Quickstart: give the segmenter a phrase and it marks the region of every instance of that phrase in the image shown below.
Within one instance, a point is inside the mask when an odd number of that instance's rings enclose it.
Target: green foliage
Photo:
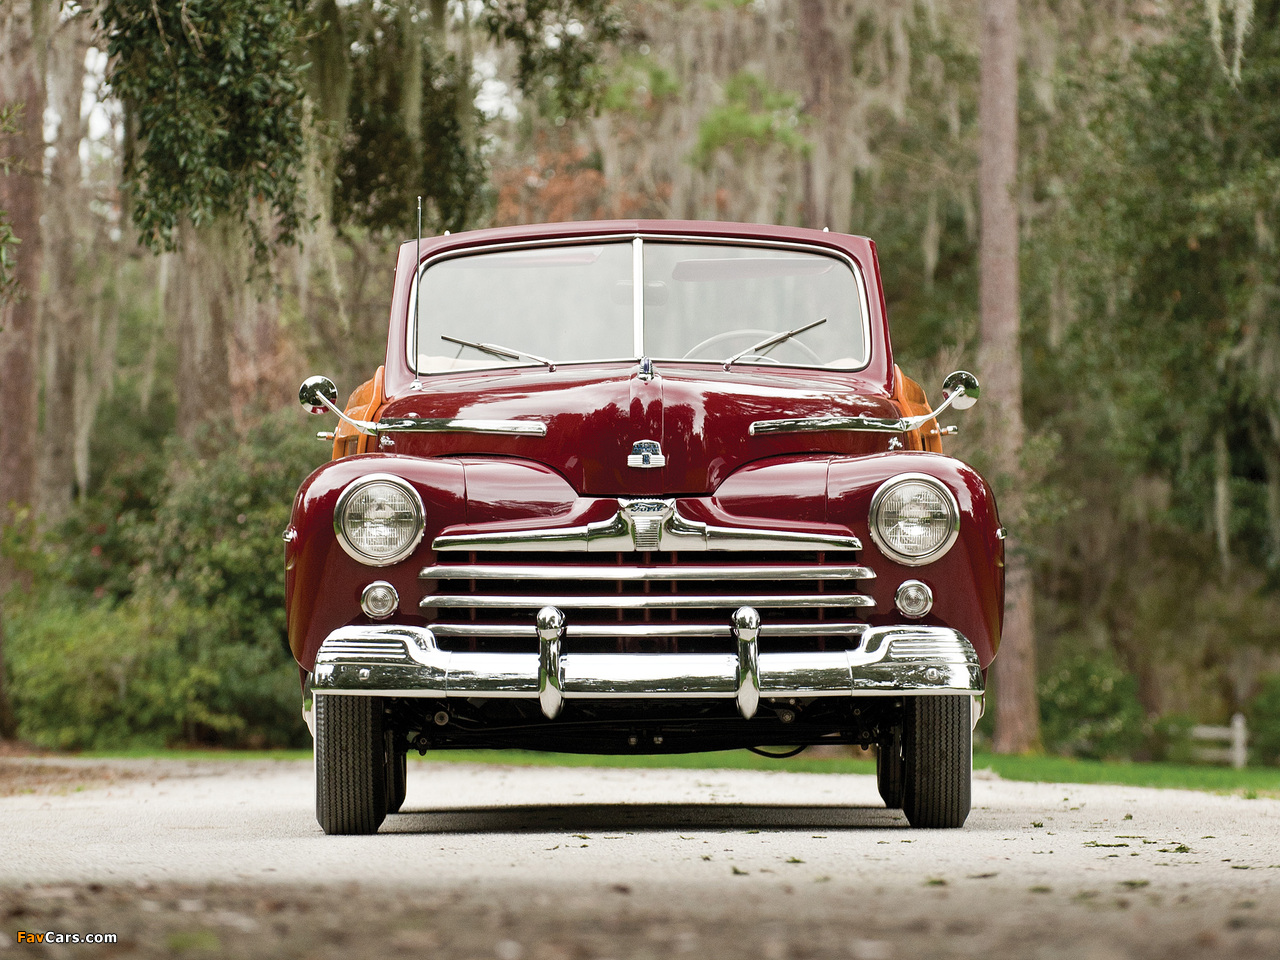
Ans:
[[[1277,454],[1280,403],[1274,389],[1280,334],[1274,316],[1280,301],[1280,265],[1274,245],[1280,219],[1280,118],[1274,105],[1280,74],[1280,2],[1258,2],[1253,27],[1244,40],[1238,80],[1231,76],[1201,8],[1176,6],[1161,23],[1161,39],[1083,63],[1061,99],[1078,104],[1056,128],[1045,168],[1038,171],[1045,207],[1051,211],[1034,259],[1032,291],[1039,287],[1049,312],[1056,289],[1068,291],[1074,321],[1059,358],[1040,366],[1049,382],[1092,385],[1073,419],[1094,436],[1076,435],[1081,444],[1101,445],[1116,462],[1171,479],[1170,517],[1182,527],[1197,532],[1214,505],[1214,435],[1221,432],[1230,450],[1231,543],[1252,561],[1265,562],[1272,551],[1264,519],[1266,457]]]
[[[345,87],[335,81],[316,92],[326,116],[340,117],[332,212],[336,223],[409,236],[416,229],[416,196],[424,197],[424,227],[428,232],[457,231],[482,223],[492,200],[485,157],[485,116],[476,108],[471,61],[446,49],[446,23],[425,31],[419,18],[426,16],[405,3],[365,3],[348,15],[332,4],[320,10],[329,20],[317,26],[312,45],[312,67],[325,77],[343,75]],[[531,103],[552,116],[575,117],[597,105],[606,83],[599,61],[600,47],[618,36],[620,27],[608,0],[487,0],[479,13],[480,25],[494,38],[515,47],[518,64],[517,86]],[[343,38],[342,18],[357,26],[356,41],[327,46],[333,38]],[[343,111],[327,102],[347,90]],[[419,117],[416,130],[406,126]]]
[[[136,602],[190,612],[173,625],[179,652],[215,679],[201,690],[200,702],[212,718],[238,717],[240,721],[226,728],[207,723],[221,740],[244,729],[281,745],[298,737],[296,671],[286,644],[281,537],[298,484],[326,455],[307,431],[299,429],[295,410],[263,419],[241,437],[229,431],[187,447],[170,440],[170,463],[153,516],[131,532],[140,561],[134,577]],[[214,457],[196,457],[197,450],[219,449]]]
[[[670,71],[648,56],[631,54],[619,57],[602,92],[600,107],[602,112],[611,113],[627,112],[636,115],[646,114],[662,104],[675,99],[680,92],[679,83]]]
[[[297,671],[286,646],[280,537],[298,484],[325,454],[290,412],[263,418],[242,437],[229,431],[188,446],[172,439],[165,443],[162,470],[146,454],[123,470],[82,507],[36,561],[44,564],[39,592],[9,598],[7,655],[22,736],[55,748],[198,742],[229,746],[297,745],[306,735],[300,723]]]
[[[180,638],[201,631],[201,614],[177,603],[161,608],[135,602],[116,607],[103,603],[79,609],[71,605],[56,605],[46,613],[27,608],[11,620],[7,648],[14,703],[22,736],[40,745],[60,749],[129,745],[158,746],[179,741],[238,742],[247,733],[255,743],[296,740],[279,722],[263,730],[265,693],[283,701],[285,684],[267,674],[259,651],[201,650],[193,657]],[[248,705],[254,709],[248,715],[239,708]]]
[[[424,228],[429,234],[475,226],[484,210],[488,192],[487,171],[477,139],[466,131],[478,129],[484,117],[467,98],[471,95],[470,64],[462,64],[456,55],[438,51],[424,40],[419,50],[406,50],[401,21],[392,8],[368,13],[376,22],[351,53],[351,90],[348,111],[348,130],[342,141],[334,190],[333,216],[336,223],[358,223],[375,230],[388,229],[403,237],[416,230],[416,196],[425,197]],[[422,59],[421,126],[413,135],[405,127],[402,103],[407,94],[405,60],[411,56]]]
[[[1053,109],[1024,86],[1022,108],[1024,413],[1032,431],[1059,438],[1059,454],[1045,463],[1044,487],[1062,491],[1074,507],[1068,522],[1055,521],[1034,543],[1038,574],[1037,612],[1048,644],[1060,648],[1086,623],[1099,625],[1099,640],[1139,673],[1143,704],[1152,712],[1177,710],[1204,720],[1233,710],[1241,649],[1277,650],[1276,607],[1276,546],[1269,525],[1268,481],[1280,463],[1280,396],[1275,389],[1280,353],[1280,267],[1274,246],[1280,211],[1275,172],[1280,136],[1274,93],[1280,74],[1280,2],[1259,0],[1235,81],[1217,52],[1203,4],[1166,5],[1147,28],[1104,52],[1094,36],[1062,34]],[[1155,756],[1186,757],[1185,716],[1158,720],[1146,748]],[[1218,551],[1217,491],[1225,488],[1230,501],[1226,525],[1230,567]],[[1223,478],[1214,451],[1219,436],[1229,451]]]
[[[292,243],[300,224],[300,176],[304,158],[302,66],[298,58],[300,0],[193,0],[162,4],[149,0],[105,0],[98,16],[111,59],[106,80],[126,106],[129,144],[126,173],[134,223],[144,244],[154,250],[175,249],[177,228],[185,218],[199,228],[226,217],[245,226],[259,263],[267,260],[269,239]]]
[[[1188,764],[1194,762],[1194,755],[1191,732],[1196,723],[1195,718],[1187,714],[1175,713],[1158,718],[1152,725],[1147,741],[1146,750],[1152,760]]]
[[[111,58],[106,80],[127,108],[125,180],[141,241],[153,250],[176,249],[178,226],[187,220],[199,228],[224,219],[245,227],[259,268],[267,263],[269,242],[293,243],[302,224],[302,178],[308,164],[319,159],[336,223],[404,234],[415,228],[415,196],[427,197],[426,226],[433,231],[474,226],[482,219],[488,198],[482,115],[475,109],[472,64],[445,50],[446,23],[436,23],[432,39],[426,39],[427,12],[408,2],[308,3],[303,0],[196,0],[159,4],[151,0],[105,0],[98,14]],[[483,0],[479,22],[492,37],[516,48],[520,91],[545,109],[570,118],[596,106],[605,85],[599,58],[602,46],[620,36],[621,26],[609,0]],[[319,136],[318,154],[306,146],[311,122]],[[405,129],[406,117],[420,117],[420,129]],[[309,70],[312,103],[304,102]]]
[[[1271,674],[1264,679],[1260,690],[1250,704],[1246,714],[1248,722],[1250,742],[1255,757],[1264,763],[1280,765],[1280,674]]]
[[[898,113],[877,104],[870,112],[874,134],[868,148],[881,162],[873,169],[853,172],[852,231],[872,237],[876,242],[893,331],[894,355],[908,374],[936,356],[940,348],[970,347],[976,341],[978,292],[977,208],[976,203],[978,113],[977,109],[978,59],[963,25],[924,17],[909,33],[910,86],[906,109]],[[885,82],[876,64],[861,51],[870,47],[876,31],[873,15],[860,16],[853,70],[870,84]],[[923,384],[932,394],[938,387],[931,382]]]
[[[225,428],[214,436],[200,439],[193,448],[222,451],[209,459],[193,456],[192,448],[170,441],[170,465],[152,521],[133,535],[142,561],[136,576],[139,588],[151,592],[172,592],[183,602],[215,612],[226,623],[218,629],[233,643],[281,642],[284,630],[280,535],[286,526],[295,489],[326,453],[305,430],[300,430],[293,410],[260,422],[242,438]]]
[[[1101,653],[1074,655],[1050,671],[1038,684],[1043,740],[1050,750],[1070,755],[1096,759],[1129,756],[1141,742],[1143,731],[1143,716],[1137,700],[1136,680],[1121,669],[1111,656]]]
[[[121,408],[111,403],[100,418],[106,429],[123,441],[99,481],[93,495],[81,502],[63,524],[59,535],[69,548],[54,554],[58,579],[81,600],[96,599],[123,600],[133,593],[136,567],[142,562],[141,548],[143,536],[136,531],[150,524],[166,477],[162,439],[146,445],[126,427],[147,422],[145,418],[114,416]]]
[[[621,34],[622,25],[609,0],[483,0],[484,8],[479,21],[492,37],[510,44],[516,51],[518,71],[517,84],[523,95],[543,104],[544,112],[570,117],[582,115],[597,106],[604,87],[600,57],[603,46],[618,39]]]
[[[718,150],[729,149],[739,161],[748,148],[760,149],[777,146],[788,152],[806,153],[810,145],[800,132],[803,119],[798,96],[790,92],[775,90],[762,78],[754,73],[743,71],[733,76],[726,85],[723,104],[710,110],[701,123],[698,143],[691,158],[698,164],[707,165]]]
[[[132,744],[164,744],[181,725],[172,681],[173,660],[146,623],[104,605],[87,609],[55,604],[48,612],[21,610],[15,614],[10,603],[6,657],[14,706],[22,737],[40,745],[57,749]]]

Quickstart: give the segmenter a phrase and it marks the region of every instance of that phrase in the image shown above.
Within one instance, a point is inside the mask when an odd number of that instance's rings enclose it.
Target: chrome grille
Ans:
[[[371,640],[332,638],[327,640],[317,662],[333,662],[349,659],[368,661],[402,662],[408,659],[404,641],[394,638]]]
[[[535,615],[542,606],[553,605],[566,612],[566,649],[597,652],[724,652],[732,641],[729,623],[736,608],[747,605],[758,610],[763,620],[760,638],[762,650],[856,649],[865,626],[860,613],[874,604],[861,590],[862,582],[875,578],[872,570],[852,562],[848,552],[810,553],[759,551],[724,553],[708,564],[708,553],[549,554],[506,552],[442,552],[420,575],[424,592],[420,604],[442,649],[528,651],[536,649]]]

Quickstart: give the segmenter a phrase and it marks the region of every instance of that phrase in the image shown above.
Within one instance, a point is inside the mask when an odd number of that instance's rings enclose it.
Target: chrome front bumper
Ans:
[[[985,685],[974,648],[960,632],[947,628],[905,625],[864,628],[857,649],[825,652],[759,652],[759,636],[769,630],[752,607],[742,607],[733,615],[732,630],[736,651],[712,654],[632,654],[564,652],[564,640],[574,632],[559,609],[545,606],[537,616],[538,653],[453,652],[439,649],[430,628],[388,624],[346,627],[333,631],[321,645],[310,686],[315,693],[409,697],[522,698],[538,700],[544,716],[554,720],[568,699],[733,699],[743,718],[753,717],[761,699],[837,696],[952,694],[981,695]]]

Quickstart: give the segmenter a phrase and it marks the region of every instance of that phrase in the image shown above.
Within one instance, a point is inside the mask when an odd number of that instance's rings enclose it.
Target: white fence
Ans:
[[[1218,726],[1198,725],[1191,728],[1192,749],[1197,758],[1205,761],[1228,763],[1237,770],[1246,767],[1248,734],[1245,715],[1238,712],[1233,715],[1229,726]],[[1206,746],[1201,744],[1217,744],[1212,746]]]

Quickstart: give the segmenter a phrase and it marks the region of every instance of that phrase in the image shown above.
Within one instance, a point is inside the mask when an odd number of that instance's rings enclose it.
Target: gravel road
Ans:
[[[900,814],[881,807],[872,777],[743,771],[522,768],[412,762],[405,813],[389,818],[377,837],[323,837],[313,818],[311,768],[306,762],[89,761],[0,758],[0,834],[0,947],[49,956],[164,956],[209,951],[246,956],[385,956],[396,950],[422,956],[540,960],[669,956],[794,958],[835,956],[869,960],[930,956],[1143,958],[1280,956],[1280,800],[1118,787],[1016,783],[978,775],[971,817],[962,831],[911,831]],[[114,946],[25,946],[18,936],[34,931],[116,933]]]

